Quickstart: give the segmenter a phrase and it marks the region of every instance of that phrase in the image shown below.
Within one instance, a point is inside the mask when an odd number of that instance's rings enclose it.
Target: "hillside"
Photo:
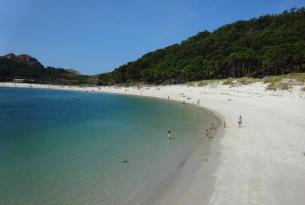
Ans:
[[[266,15],[246,21],[240,21],[227,25],[223,26],[212,32],[204,31],[178,44],[176,44],[146,54],[137,60],[121,66],[108,73],[98,75],[98,84],[103,85],[139,82],[161,84],[181,83],[206,79],[216,79],[232,77],[260,77],[298,72],[305,72],[305,8],[284,11],[281,15]]]
[[[0,82],[7,81],[11,81],[14,79],[25,79],[35,83],[52,84],[64,84],[68,85],[85,84],[95,84],[94,77],[82,75],[76,71],[69,69],[58,68],[50,67],[45,67],[36,59],[26,54],[18,55],[13,54],[9,54],[4,56],[0,56]]]

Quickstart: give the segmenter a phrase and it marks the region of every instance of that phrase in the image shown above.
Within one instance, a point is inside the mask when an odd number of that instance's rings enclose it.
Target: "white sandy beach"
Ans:
[[[305,92],[300,91],[297,87],[290,91],[265,91],[265,84],[259,83],[237,87],[231,87],[224,85],[214,85],[202,87],[189,87],[185,85],[157,86],[139,88],[135,87],[98,87],[82,88],[76,87],[1,83],[0,86],[7,87],[30,87],[103,92],[148,96],[167,99],[168,97],[172,100],[195,104],[200,100],[199,105],[213,111],[222,121],[226,121],[228,128],[219,128],[220,134],[210,149],[208,154],[201,158],[199,146],[197,152],[182,168],[173,182],[168,185],[153,201],[156,204],[193,204],[233,205],[240,204],[266,204],[270,205],[287,204],[305,204]],[[243,118],[243,128],[237,128],[237,121],[240,114]],[[217,160],[217,167],[212,168]]]

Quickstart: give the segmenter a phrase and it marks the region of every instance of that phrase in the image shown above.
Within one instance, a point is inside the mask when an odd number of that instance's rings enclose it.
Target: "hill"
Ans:
[[[0,82],[7,81],[11,81],[14,79],[24,79],[28,81],[36,83],[51,84],[78,85],[76,84],[95,84],[94,77],[86,76],[87,75],[82,75],[78,72],[72,69],[68,69],[49,67],[44,67],[37,59],[25,54],[19,55],[12,54],[8,54],[0,57]]]
[[[225,25],[212,32],[204,31],[178,44],[176,44],[146,54],[137,60],[121,66],[108,73],[103,73],[98,76],[98,84],[102,85],[141,82],[147,83],[164,84],[181,83],[206,79],[216,79],[232,77],[260,77],[298,72],[305,72],[305,8],[293,9],[286,11],[279,15],[266,15],[246,21],[238,21],[229,25]]]

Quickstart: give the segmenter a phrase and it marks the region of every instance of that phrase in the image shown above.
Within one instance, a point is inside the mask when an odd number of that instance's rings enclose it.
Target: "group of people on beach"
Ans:
[[[213,131],[216,131],[217,129],[214,123],[212,123],[210,127],[207,129],[206,130],[206,136],[209,138],[213,137],[212,136]],[[241,128],[242,126],[242,117],[241,114],[238,118],[237,124],[238,122],[238,128]],[[171,135],[172,133],[170,129],[167,134],[167,136],[168,140],[169,140],[173,139]],[[223,121],[223,124],[224,128],[227,128],[227,124],[226,121]],[[197,104],[200,104],[200,98],[197,102]],[[170,96],[167,96],[168,100],[170,99]],[[185,104],[185,103],[184,99],[182,103]]]
[[[212,138],[212,133],[217,130],[217,129],[214,123],[212,123],[210,127],[207,129],[206,130],[206,137],[211,138]],[[241,128],[242,126],[242,118],[241,114],[238,118],[238,128]],[[174,139],[174,137],[173,139],[171,135],[172,133],[170,129],[167,134],[168,141],[169,140]],[[226,121],[223,122],[224,128],[228,128],[227,127]]]
[[[209,138],[213,137],[211,136],[212,132],[216,130],[216,127],[214,123],[212,123],[210,127],[207,129],[206,130],[206,136]],[[241,128],[242,126],[242,122],[243,122],[241,114],[238,118],[237,124],[238,122],[238,128]],[[228,128],[227,127],[226,121],[223,121],[223,124],[224,128]]]
[[[213,137],[212,136],[212,132],[217,130],[217,129],[214,123],[212,123],[210,127],[207,129],[206,130],[206,136],[209,138]]]

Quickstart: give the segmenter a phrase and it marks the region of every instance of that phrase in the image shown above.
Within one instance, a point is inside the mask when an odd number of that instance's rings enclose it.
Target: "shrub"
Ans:
[[[305,83],[305,73],[293,73],[289,75],[289,77],[301,83]]]
[[[196,82],[191,82],[187,83],[187,86],[190,87],[196,87]]]
[[[227,85],[234,86],[236,81],[235,82],[233,78],[229,78],[225,80],[225,82],[224,80],[222,84],[225,85]]]
[[[203,81],[199,81],[197,85],[198,86],[203,87],[209,84],[209,82],[204,80]]]
[[[203,87],[204,86],[205,86],[219,82],[221,81],[219,80],[201,80],[203,81],[199,81],[197,84],[197,86]]]
[[[289,83],[285,82],[281,82],[278,84],[278,88],[281,90],[290,90],[292,87]]]
[[[274,90],[272,91],[281,90],[290,90],[292,87],[292,85],[287,82],[275,82],[273,83],[269,83],[266,88],[266,90]]]
[[[252,78],[245,77],[237,79],[237,82],[242,85],[247,85],[255,83],[260,81],[260,79],[258,79]]]

